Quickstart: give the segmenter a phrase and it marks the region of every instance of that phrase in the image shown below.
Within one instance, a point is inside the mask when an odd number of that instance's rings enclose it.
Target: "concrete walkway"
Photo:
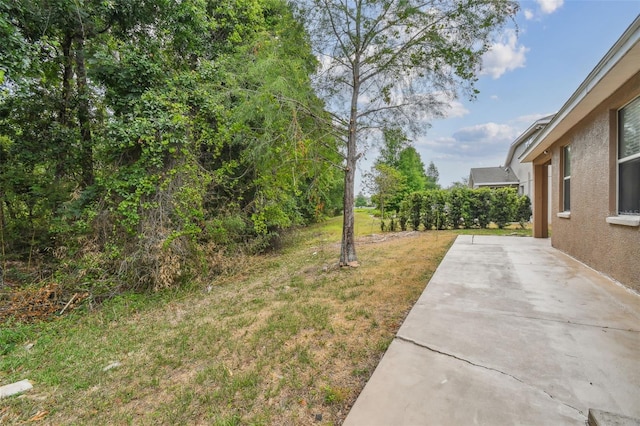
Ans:
[[[345,421],[345,426],[401,425],[585,425],[590,407],[640,419],[640,297],[551,247],[548,240],[517,237],[459,236],[440,265],[420,298],[409,314]]]

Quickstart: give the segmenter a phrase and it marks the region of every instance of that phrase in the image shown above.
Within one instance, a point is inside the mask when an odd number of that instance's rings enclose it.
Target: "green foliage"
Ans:
[[[526,223],[530,221],[532,213],[531,203],[530,199],[527,195],[523,195],[518,198],[516,207],[516,211],[515,218],[519,223],[522,229],[525,229]]]
[[[457,187],[449,190],[449,195],[450,215],[452,219],[452,224],[455,230],[456,229],[461,227],[468,228],[472,226],[474,217],[472,216],[471,207],[472,202],[471,195],[471,189],[462,187]]]
[[[408,201],[408,209],[410,212],[410,222],[413,230],[419,230],[421,222],[421,215],[422,211],[423,197],[420,193],[416,192],[411,195]]]
[[[473,189],[457,186],[449,190],[429,190],[410,194],[402,200],[399,215],[400,224],[404,221],[410,225],[413,230],[418,230],[421,224],[427,230],[435,229],[440,230],[451,228],[487,228],[492,221],[501,229],[511,222],[520,221],[524,230],[524,222],[529,220],[531,213],[530,200],[525,196],[518,197],[515,188],[507,188],[491,189],[487,188]]]
[[[420,205],[421,207],[420,211],[422,218],[422,223],[425,231],[431,230],[435,223],[436,223],[434,210],[433,206],[435,201],[435,193],[432,191],[427,191],[422,194]]]
[[[401,156],[404,151],[411,146],[411,142],[407,137],[405,132],[401,128],[395,127],[391,127],[383,129],[383,143],[380,149],[379,162],[398,169],[402,161]]]
[[[406,231],[407,229],[407,223],[409,222],[410,216],[410,206],[408,200],[404,199],[400,204],[400,207],[398,215],[398,219],[400,227],[402,231]]]
[[[365,179],[371,191],[374,195],[372,197],[372,201],[377,204],[381,212],[381,218],[384,219],[385,215],[385,211],[397,210],[399,205],[400,200],[405,190],[406,184],[406,178],[396,169],[386,164],[377,162],[374,166],[371,173],[365,174]]]
[[[501,229],[508,223],[514,220],[515,212],[516,214],[517,196],[516,188],[508,188],[499,188],[494,191],[494,197],[491,210],[491,217],[493,222]]]
[[[422,161],[419,154],[401,129],[392,127],[383,130],[384,140],[380,155],[371,174],[367,176],[369,186],[374,194],[372,198],[378,202],[384,197],[383,204],[389,210],[401,211],[400,201],[412,193],[424,191],[429,185]],[[398,184],[393,187],[392,194],[381,194],[380,190],[389,192],[387,183],[395,176]],[[404,223],[408,222],[408,216]]]
[[[403,149],[400,153],[399,160],[397,168],[404,177],[405,175],[406,185],[405,193],[409,193],[428,189],[428,179],[424,170],[424,165],[419,154],[414,147],[410,146]]]
[[[296,2],[299,19],[307,25],[314,48],[323,58],[322,71],[316,75],[316,89],[331,110],[336,129],[345,145],[345,230],[341,249],[340,264],[356,261],[353,222],[352,215],[356,166],[363,150],[361,145],[374,130],[406,128],[416,132],[424,117],[442,114],[446,103],[439,101],[443,93],[453,99],[463,92],[473,98],[477,92],[474,86],[484,53],[489,49],[492,37],[519,9],[515,1],[424,2],[413,0],[366,0],[354,2],[335,0],[308,0]],[[393,162],[403,140],[393,135],[394,147],[385,161]],[[437,185],[437,177],[431,182]]]
[[[439,176],[439,172],[432,160],[427,168],[426,175],[426,180],[425,189],[439,189],[440,185],[438,184]]]
[[[487,227],[491,221],[492,206],[494,201],[494,191],[488,188],[480,188],[471,192],[471,214],[478,226],[483,229],[487,228]]]
[[[359,192],[356,197],[355,202],[355,206],[358,207],[365,207],[368,205],[368,201],[367,199],[362,192]]]
[[[0,32],[9,42],[0,49],[2,71],[12,82],[11,90],[0,91],[0,219],[2,252],[24,260],[45,252],[54,269],[80,290],[91,292],[97,299],[125,288],[158,289],[179,285],[200,268],[209,267],[203,253],[268,249],[284,229],[316,221],[341,209],[341,172],[331,165],[341,163],[336,141],[329,131],[323,104],[315,95],[309,78],[316,66],[303,27],[294,20],[290,6],[284,0],[240,0],[167,2],[134,0],[126,3],[20,2],[0,5]]]

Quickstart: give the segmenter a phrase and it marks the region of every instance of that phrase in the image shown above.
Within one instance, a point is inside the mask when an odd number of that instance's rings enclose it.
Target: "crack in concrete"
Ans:
[[[554,319],[522,315],[518,315],[503,313],[502,315],[516,318],[520,318],[552,322],[564,324],[571,324],[581,326],[596,328],[606,330],[612,330],[625,332],[640,333],[640,330],[620,328],[600,325],[594,324],[584,323],[567,320]]]
[[[558,400],[551,394],[545,390],[528,383],[513,375],[497,369],[472,362],[472,361],[459,357],[455,355],[438,350],[412,339],[400,335],[396,335],[396,339],[416,346],[444,356],[450,357],[473,366],[501,374],[511,378],[522,384],[530,387],[542,392],[550,398],[571,409],[576,411],[581,416],[587,417],[581,410],[565,402]]]

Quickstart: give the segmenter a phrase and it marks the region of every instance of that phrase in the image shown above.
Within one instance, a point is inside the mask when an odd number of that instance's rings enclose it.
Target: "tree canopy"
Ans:
[[[284,229],[317,220],[340,209],[340,176],[333,164],[340,163],[337,144],[326,119],[323,102],[316,96],[309,79],[318,64],[309,47],[304,27],[295,20],[290,6],[283,0],[118,0],[106,2],[25,0],[0,4],[1,64],[0,115],[0,246],[15,259],[57,261],[62,271],[78,277],[78,286],[91,281],[103,295],[124,287],[157,289],[174,285],[197,268],[217,269],[217,265],[199,261],[214,253],[267,249]]]

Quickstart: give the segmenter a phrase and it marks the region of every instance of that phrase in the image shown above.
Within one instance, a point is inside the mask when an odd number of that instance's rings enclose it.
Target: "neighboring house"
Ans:
[[[631,288],[640,292],[640,16],[636,19],[549,123],[540,133],[522,156],[521,161],[533,164],[534,188],[534,237],[548,237],[548,211],[552,212],[552,245]],[[548,202],[548,166],[551,166],[551,203]]]
[[[553,117],[553,114],[537,120],[527,129],[511,144],[504,164],[509,167],[518,178],[519,182],[518,191],[519,195],[526,195],[532,199],[533,177],[533,169],[531,164],[527,163],[521,163],[519,158],[530,145],[539,133],[546,127]]]
[[[518,187],[519,183],[518,177],[514,173],[509,167],[501,167],[473,168],[471,169],[468,183],[469,187],[476,189],[476,188],[487,187],[491,188],[510,187]]]
[[[531,164],[519,162],[519,157],[529,146],[542,129],[549,123],[553,115],[550,115],[537,120],[511,144],[505,162],[505,166],[481,168],[471,168],[468,184],[471,188],[489,187],[491,188],[506,187],[517,187],[519,195],[526,195],[532,198],[532,186],[533,178],[532,174],[533,170]]]

